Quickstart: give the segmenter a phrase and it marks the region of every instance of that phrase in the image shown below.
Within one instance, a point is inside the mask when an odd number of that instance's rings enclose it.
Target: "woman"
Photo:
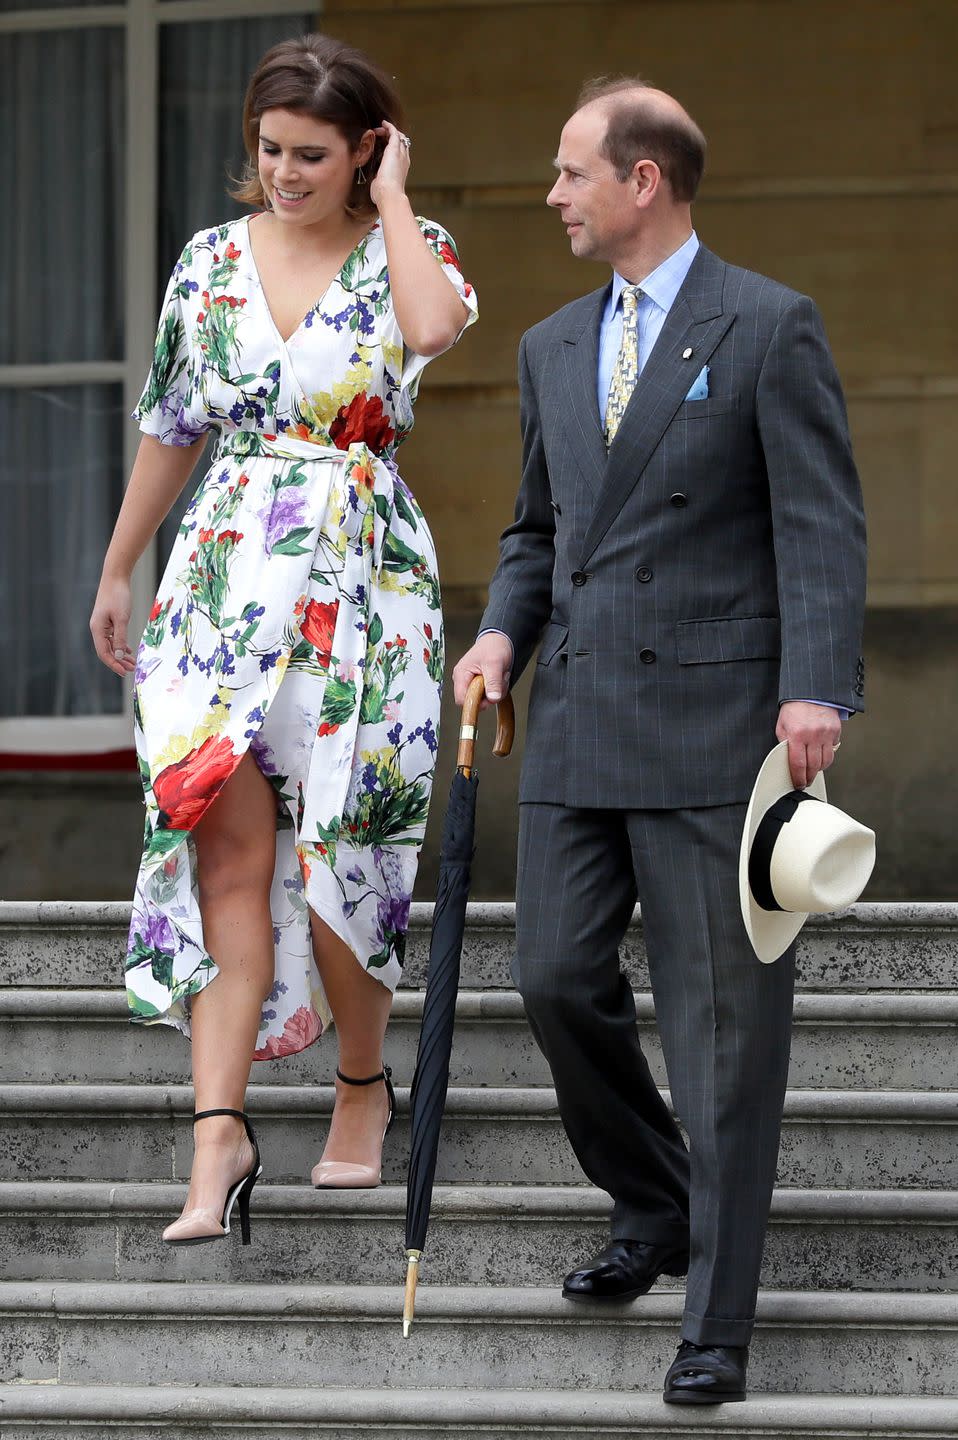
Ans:
[[[249,171],[237,196],[262,212],[197,234],[186,246],[169,282],[149,378],[136,413],[144,434],[107,556],[91,623],[98,655],[119,676],[135,670],[135,729],[147,810],[146,835],[130,933],[127,982],[133,1020],[172,1024],[191,1036],[197,1125],[192,1176],[184,1210],[163,1236],[172,1245],[221,1239],[238,1198],[244,1243],[249,1241],[249,1197],[260,1170],[258,1148],[243,1108],[251,1061],[293,1054],[317,1040],[332,1015],[340,1044],[335,1109],[324,1154],[311,1175],[316,1186],[376,1186],[394,1099],[381,1053],[393,990],[400,979],[412,887],[426,820],[437,742],[443,642],[435,550],[422,513],[396,471],[394,452],[411,428],[420,371],[476,318],[476,297],[462,279],[453,242],[441,226],[415,217],[405,194],[410,142],[401,132],[399,103],[388,78],[361,53],[324,36],[311,35],[271,49],[251,79],[243,112]],[[214,459],[182,522],[135,660],[127,644],[131,570],[189,477],[209,430],[217,434]]]

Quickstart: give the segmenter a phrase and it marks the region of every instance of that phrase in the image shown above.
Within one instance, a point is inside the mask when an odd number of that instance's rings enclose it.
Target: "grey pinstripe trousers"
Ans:
[[[794,947],[774,965],[759,964],[747,940],[738,904],[738,852],[746,805],[677,810],[592,810],[526,802],[520,808],[516,954],[512,971],[537,1042],[551,1066],[566,1132],[588,1178],[613,1196],[612,1235],[659,1243],[691,1243],[682,1337],[697,1344],[745,1345],[750,1339],[769,1207],[775,1177],[789,1054],[794,976]],[[633,999],[617,953],[637,897],[641,904],[653,994],[673,1102],[689,1139],[689,1149],[658,1093],[639,1045]]]

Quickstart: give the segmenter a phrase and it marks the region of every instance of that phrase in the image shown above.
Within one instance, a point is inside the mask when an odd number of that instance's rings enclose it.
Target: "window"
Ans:
[[[227,172],[238,173],[243,161],[240,119],[243,90],[257,58],[274,43],[312,28],[316,17],[286,0],[122,0],[90,10],[75,0],[40,5],[0,0],[0,115],[8,142],[8,201],[0,212],[0,269],[6,292],[0,348],[0,597],[4,657],[0,666],[0,752],[34,756],[94,753],[130,747],[131,691],[96,661],[87,626],[103,556],[140,436],[129,416],[148,370],[158,307],[172,263],[186,239],[200,227],[240,213],[225,194]],[[133,634],[138,634],[154,592],[163,533],[134,575]]]

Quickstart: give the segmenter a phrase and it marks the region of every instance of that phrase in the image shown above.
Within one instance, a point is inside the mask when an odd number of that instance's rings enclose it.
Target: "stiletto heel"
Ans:
[[[222,1239],[230,1234],[230,1220],[234,1204],[238,1201],[242,1242],[245,1246],[251,1243],[250,1222],[250,1199],[257,1181],[262,1172],[261,1156],[254,1131],[245,1112],[221,1108],[195,1113],[193,1122],[215,1116],[232,1116],[243,1120],[246,1135],[255,1153],[250,1171],[228,1189],[222,1216],[218,1222],[213,1212],[204,1208],[198,1208],[188,1211],[164,1231],[163,1241],[171,1245],[193,1245]],[[190,1231],[198,1220],[221,1224],[221,1230]],[[182,1226],[186,1233],[172,1234],[177,1226]]]
[[[396,1114],[396,1100],[391,1078],[392,1072],[390,1067],[384,1065],[381,1071],[372,1076],[358,1079],[346,1075],[337,1067],[336,1077],[345,1084],[353,1086],[367,1086],[381,1081],[385,1083],[388,1105],[388,1116],[381,1143],[379,1166],[368,1166],[349,1162],[321,1160],[312,1170],[311,1179],[315,1188],[377,1188],[381,1182],[381,1148],[393,1125]]]

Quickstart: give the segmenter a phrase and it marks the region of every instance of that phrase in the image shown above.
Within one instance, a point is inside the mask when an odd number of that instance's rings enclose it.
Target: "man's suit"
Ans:
[[[527,332],[519,349],[523,468],[514,524],[504,533],[482,628],[502,630],[514,644],[513,684],[539,644],[522,774],[515,975],[534,1031],[552,1067],[564,1121],[585,1173],[614,1195],[613,1234],[664,1243],[680,1240],[691,1222],[692,1250],[683,1337],[700,1344],[747,1344],[778,1145],[790,1030],[793,952],[771,967],[754,959],[737,909],[737,852],[745,806],[759,765],[773,744],[779,703],[816,698],[859,711],[864,691],[860,643],[864,598],[864,523],[842,395],[816,308],[810,299],[698,250],[607,452],[596,400],[597,335],[608,288],[579,299]],[[640,1055],[630,994],[616,956],[636,895],[642,904],[651,975],[674,1103],[690,1137],[691,1163]],[[684,398],[705,364],[710,368],[707,399]]]

